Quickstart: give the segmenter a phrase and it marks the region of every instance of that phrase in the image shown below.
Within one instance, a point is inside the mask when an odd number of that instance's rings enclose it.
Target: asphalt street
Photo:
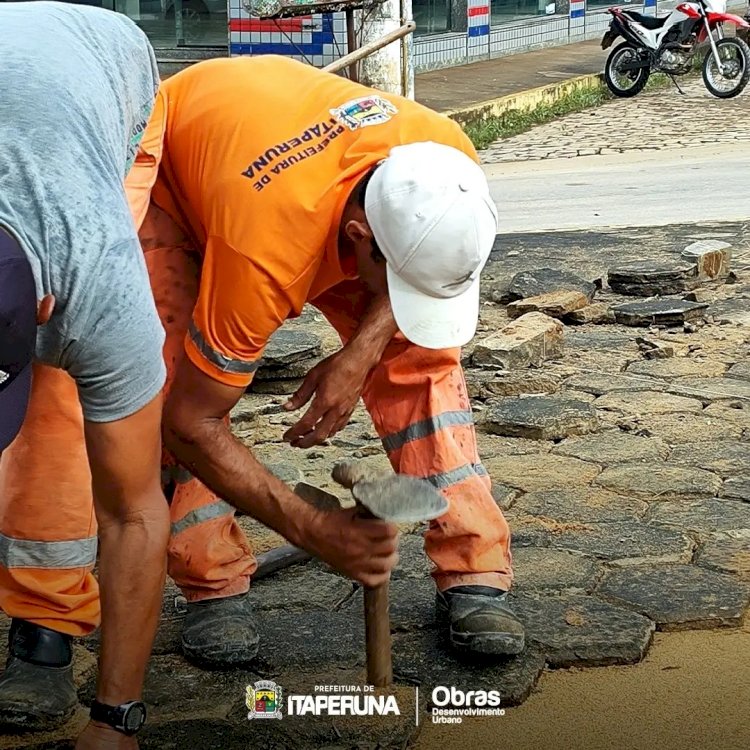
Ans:
[[[597,109],[568,116],[515,137],[496,142],[481,154],[500,216],[500,232],[506,233],[630,226],[650,226],[711,221],[742,221],[750,214],[750,131],[745,127],[750,109],[750,93],[745,93],[735,100],[721,101],[707,95],[700,80],[692,79],[684,97],[671,88],[652,92],[630,100],[616,100]]]

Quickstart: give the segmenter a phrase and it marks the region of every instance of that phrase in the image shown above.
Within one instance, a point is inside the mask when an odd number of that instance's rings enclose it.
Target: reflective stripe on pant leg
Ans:
[[[448,513],[432,525],[425,538],[427,553],[439,568],[434,575],[440,589],[463,583],[477,583],[509,588],[512,580],[509,530],[502,513],[492,497],[490,479],[479,461],[470,404],[460,364],[460,350],[435,351],[413,346],[399,335],[390,344],[369,379],[364,399],[395,471],[427,479],[447,496],[451,504]],[[357,281],[345,281],[313,301],[345,340],[353,333],[369,301],[369,295]]]
[[[35,364],[29,408],[20,434],[0,458],[0,605],[9,616],[22,618],[55,630],[77,636],[88,634],[99,624],[98,586],[91,572],[96,560],[97,543],[90,474],[83,433],[83,420],[74,381],[63,371]]]
[[[241,594],[249,588],[249,577],[257,566],[243,532],[235,520],[233,507],[218,498],[184,468],[178,465],[166,449],[162,456],[163,476],[175,481],[170,507],[172,525],[168,556],[168,572],[190,601]],[[190,323],[197,293],[200,272],[199,259],[188,239],[165,212],[152,204],[139,231],[158,312],[166,333],[164,355],[167,371],[165,394],[169,393],[177,365],[184,355],[184,339]]]

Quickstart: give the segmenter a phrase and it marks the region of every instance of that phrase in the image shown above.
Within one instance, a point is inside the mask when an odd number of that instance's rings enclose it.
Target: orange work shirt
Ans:
[[[410,100],[371,89],[288,58],[272,56],[212,60],[196,64],[163,82],[161,91],[167,112],[161,166],[152,198],[193,236],[204,253],[199,295],[186,341],[187,356],[206,375],[229,386],[248,386],[270,336],[287,318],[299,315],[305,303],[341,281],[356,275],[352,260],[343,269],[338,246],[339,223],[349,194],[366,172],[387,155],[392,147],[411,142],[432,141],[456,147],[477,159],[474,148],[459,126],[448,118]]]

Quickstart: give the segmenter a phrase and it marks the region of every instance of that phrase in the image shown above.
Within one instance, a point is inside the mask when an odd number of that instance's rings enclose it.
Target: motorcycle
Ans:
[[[710,93],[719,98],[735,97],[744,90],[750,78],[750,48],[741,38],[724,36],[723,25],[727,23],[744,28],[750,28],[750,24],[739,16],[726,13],[726,0],[691,0],[680,4],[667,16],[660,18],[644,15],[634,11],[613,7],[608,10],[613,18],[601,41],[602,49],[607,49],[620,36],[626,40],[613,49],[605,64],[605,81],[611,92],[618,97],[633,97],[645,87],[651,72],[662,72],[670,76],[678,89],[683,93],[673,76],[689,73],[697,50],[707,41],[709,49],[703,62],[702,73],[704,84]]]

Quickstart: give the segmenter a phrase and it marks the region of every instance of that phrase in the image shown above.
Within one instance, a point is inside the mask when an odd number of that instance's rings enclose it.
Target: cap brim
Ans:
[[[478,277],[467,290],[458,296],[447,298],[437,298],[426,295],[404,281],[387,266],[387,275],[389,295],[395,320],[404,336],[413,343],[428,349],[443,349],[463,346],[471,340],[476,331],[479,312],[479,294],[480,282]]]
[[[30,393],[32,377],[32,366],[30,362],[15,378],[11,384],[0,393],[0,453],[14,440],[20,429],[26,414]]]

